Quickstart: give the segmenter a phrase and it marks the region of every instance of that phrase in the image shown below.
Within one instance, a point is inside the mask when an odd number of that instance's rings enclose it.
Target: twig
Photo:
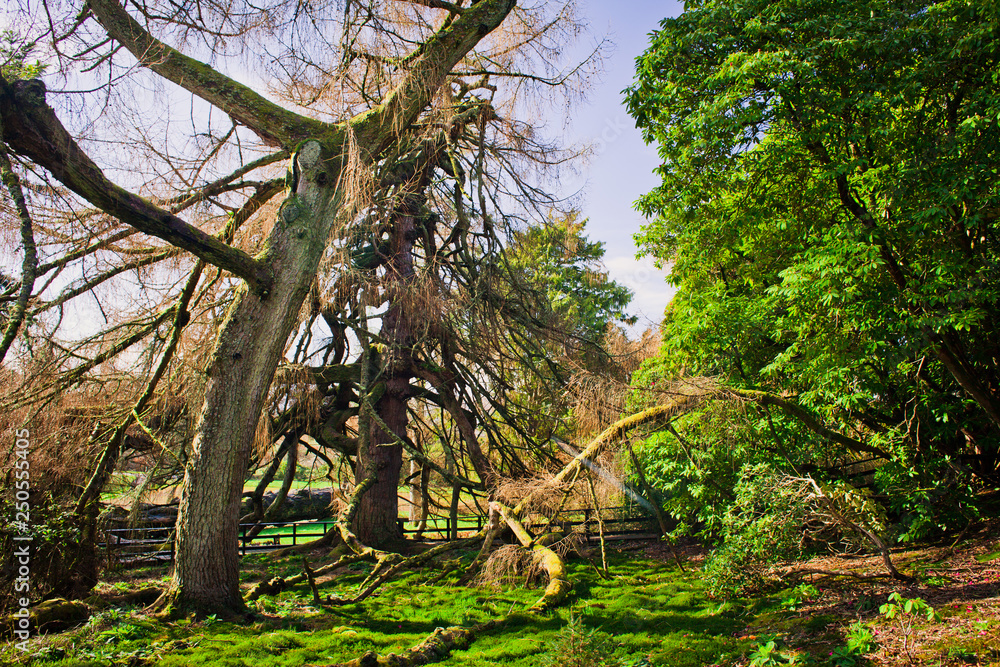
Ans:
[[[322,605],[322,601],[318,591],[315,576],[309,565],[307,558],[305,557],[302,558],[304,572],[307,579],[313,595],[313,600],[315,604]]]

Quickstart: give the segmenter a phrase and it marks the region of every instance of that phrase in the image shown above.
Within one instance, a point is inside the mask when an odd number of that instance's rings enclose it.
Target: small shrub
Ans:
[[[819,596],[819,590],[811,584],[801,584],[788,592],[781,604],[782,607],[790,611],[795,611],[805,602],[813,599]]]
[[[847,648],[861,654],[869,653],[874,648],[874,635],[869,626],[859,621],[850,625],[847,635]]]
[[[897,591],[889,596],[887,603],[880,606],[879,611],[882,616],[888,620],[895,621],[901,631],[903,640],[903,652],[911,663],[914,659],[913,651],[914,645],[912,637],[914,620],[919,616],[923,616],[929,621],[941,620],[939,614],[925,601],[919,598],[910,599],[902,597]]]
[[[610,636],[594,628],[586,629],[580,617],[571,612],[566,625],[558,634],[551,647],[547,661],[543,663],[546,667],[610,667],[623,666],[623,662],[614,656]]]
[[[848,630],[846,646],[837,647],[832,651],[830,661],[838,667],[853,667],[859,663],[860,657],[872,650],[874,643],[874,635],[868,626],[859,621],[852,624]]]
[[[808,657],[804,657],[796,654],[780,651],[777,643],[774,639],[758,646],[755,652],[750,655],[750,667],[774,667],[790,665],[800,665],[805,664],[809,661]]]
[[[779,483],[780,473],[765,464],[745,467],[736,486],[736,500],[723,521],[723,545],[712,553],[705,569],[706,578],[713,595],[725,597],[736,596],[759,590],[764,584],[764,572],[772,564],[778,561],[797,557],[802,554],[802,528],[808,514],[808,506],[797,494],[791,493]]]

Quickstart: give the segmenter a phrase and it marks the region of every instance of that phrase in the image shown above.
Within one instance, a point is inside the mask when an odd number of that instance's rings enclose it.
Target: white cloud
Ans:
[[[647,257],[640,259],[625,255],[605,257],[604,262],[610,278],[632,290],[634,295],[629,311],[639,317],[638,322],[632,331],[635,335],[653,325],[658,325],[662,320],[664,310],[677,289],[665,282],[668,271],[656,268],[651,258]]]

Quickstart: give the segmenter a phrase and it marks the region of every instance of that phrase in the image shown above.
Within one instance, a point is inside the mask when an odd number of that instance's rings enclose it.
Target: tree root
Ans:
[[[105,609],[111,607],[136,606],[144,607],[153,604],[163,594],[163,589],[153,586],[137,590],[105,596],[93,594],[82,601],[94,609]]]
[[[193,615],[199,619],[214,615],[221,620],[244,621],[253,618],[253,613],[247,608],[245,600],[238,596],[232,598],[207,601],[197,599],[184,595],[176,588],[168,588],[147,610],[155,618],[162,621],[172,621]]]
[[[30,628],[32,633],[60,631],[86,621],[90,615],[90,608],[82,602],[76,601],[71,601],[61,598],[55,598],[40,603],[30,608],[29,616],[25,617],[13,614],[0,618],[0,639],[7,640],[14,637],[16,630],[26,631]]]

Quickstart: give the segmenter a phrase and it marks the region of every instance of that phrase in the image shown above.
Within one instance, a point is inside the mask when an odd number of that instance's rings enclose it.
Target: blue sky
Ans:
[[[657,185],[659,179],[651,172],[659,163],[655,147],[646,146],[623,105],[621,93],[634,79],[634,59],[648,47],[649,35],[664,17],[677,15],[684,9],[681,2],[581,0],[580,11],[589,21],[594,38],[607,36],[615,46],[600,82],[590,92],[588,101],[575,106],[567,130],[567,140],[592,142],[595,153],[582,173],[583,181],[565,183],[567,189],[575,190],[582,184],[582,212],[590,220],[587,228],[590,239],[604,242],[607,250],[605,262],[612,277],[635,292],[632,311],[641,317],[635,329],[640,331],[659,322],[673,291],[664,283],[664,272],[657,270],[649,259],[635,260],[636,248],[632,237],[645,220],[632,206],[637,198]],[[585,53],[590,43],[581,43],[580,52]]]

